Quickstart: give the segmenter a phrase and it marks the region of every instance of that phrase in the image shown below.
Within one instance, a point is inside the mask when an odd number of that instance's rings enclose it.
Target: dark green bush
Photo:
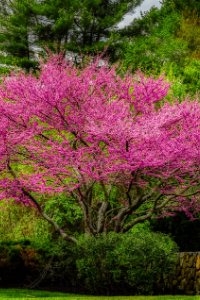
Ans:
[[[76,265],[76,261],[80,252],[78,250],[78,246],[75,244],[62,239],[64,238],[59,236],[57,242],[52,245],[51,250],[50,252],[49,250],[49,256],[53,254],[54,252],[55,258],[52,263],[52,266],[54,270],[54,277],[59,277],[61,281],[71,285],[77,285],[77,279],[78,271]],[[76,238],[78,238],[78,235],[75,235]],[[39,246],[42,247],[42,245]]]
[[[121,234],[117,234],[110,232],[107,236],[99,235],[96,238],[83,235],[79,238],[78,247],[79,245],[79,258],[75,261],[78,269],[78,278],[81,278],[85,280],[85,284],[93,291],[102,286],[109,285],[115,282],[128,284],[148,294],[153,294],[153,284],[155,281],[156,276],[164,274],[166,275],[174,273],[174,269],[177,258],[175,252],[178,252],[178,247],[167,235],[153,233],[143,230],[143,232]]]
[[[40,256],[44,258],[45,257],[46,257],[45,261],[49,261],[47,260],[53,255],[54,251],[55,244],[47,239],[45,239],[42,241],[33,241],[29,239],[20,239],[16,240],[4,240],[0,242],[0,257],[3,257],[6,250],[8,261],[15,261],[20,257],[20,253],[21,249],[35,249],[37,253],[38,251],[39,257],[36,253],[36,257],[41,261],[42,265],[41,267],[45,267],[45,263],[43,264],[41,258],[40,260]]]
[[[31,244],[30,240],[26,239],[21,239],[17,240],[4,240],[0,242],[0,257],[2,257],[5,250],[8,256],[8,261],[13,261],[19,257],[20,255],[20,248],[25,249],[23,248],[27,248]],[[16,245],[18,245],[21,247],[16,247]]]

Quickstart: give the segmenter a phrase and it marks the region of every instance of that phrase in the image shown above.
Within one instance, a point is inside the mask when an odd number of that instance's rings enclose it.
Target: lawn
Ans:
[[[80,300],[78,299],[84,300],[88,299],[99,300],[105,300],[109,299],[118,300],[144,300],[148,298],[148,300],[154,300],[152,299],[161,300],[183,300],[181,299],[193,300],[194,296],[183,296],[179,295],[173,296],[174,295],[150,296],[92,296],[88,296],[72,294],[68,294],[52,292],[44,291],[29,290],[23,289],[0,289],[0,298],[9,299],[20,299],[20,300],[32,298],[33,299],[47,299],[51,300],[58,299],[60,300],[65,299]],[[200,296],[196,296],[195,295],[195,299],[200,300]]]

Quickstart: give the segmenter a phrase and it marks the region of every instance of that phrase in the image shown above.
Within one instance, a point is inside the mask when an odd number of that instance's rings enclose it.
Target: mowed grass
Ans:
[[[19,300],[28,299],[40,299],[40,300],[44,299],[46,300],[47,298],[50,300],[58,299],[60,300],[64,299],[77,300],[85,300],[89,299],[98,300],[110,300],[108,299],[117,300],[146,300],[144,299],[153,300],[153,299],[160,300],[194,300],[194,298],[195,297],[195,299],[200,300],[200,296],[185,296],[178,295],[174,296],[173,295],[157,296],[94,296],[90,296],[71,294],[60,293],[56,292],[42,291],[33,290],[21,289],[0,289],[0,298],[5,299],[21,299]]]

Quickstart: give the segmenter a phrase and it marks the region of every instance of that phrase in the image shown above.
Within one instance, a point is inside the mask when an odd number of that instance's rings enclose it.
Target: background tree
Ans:
[[[119,22],[123,20],[125,14],[132,12],[134,8],[141,4],[142,0],[133,1],[133,0],[126,1],[122,0],[114,1],[106,0],[96,1],[58,1],[52,0],[50,1],[44,0],[42,6],[38,3],[37,8],[37,13],[46,17],[52,21],[52,29],[54,36],[48,45],[48,47],[52,47],[52,43],[56,41],[59,47],[61,43],[65,49],[71,52],[81,54],[79,53],[91,55],[93,52],[95,56],[98,51],[102,52],[109,39],[112,37],[112,41],[106,52],[110,57],[111,62],[117,60],[117,50],[123,42],[119,36],[119,35],[114,34],[114,30]],[[46,26],[40,26],[38,33],[39,33],[42,41],[43,37],[42,33]],[[48,25],[47,31],[50,25]]]
[[[131,44],[133,43],[133,39],[139,37],[143,38],[148,36],[151,35],[151,28],[155,25],[159,25],[162,20],[168,16],[175,13],[179,16],[181,16],[181,12],[177,10],[175,10],[173,3],[169,3],[164,0],[160,2],[162,5],[160,9],[156,8],[157,7],[152,6],[150,10],[145,12],[144,13],[140,12],[141,16],[140,18],[134,18],[132,22],[127,26],[123,28],[119,29],[116,30],[116,33],[120,35],[121,38],[126,36],[126,41],[127,41]],[[170,33],[173,34],[180,28],[179,21],[178,19],[171,24]]]
[[[25,0],[19,1],[14,0],[10,0],[5,3],[1,3],[0,12],[0,26],[1,30],[0,39],[0,50],[2,54],[0,58],[1,62],[19,67],[29,72],[30,68],[37,69],[38,63],[35,59],[35,53],[33,47],[33,43],[30,36],[31,29],[34,25],[35,21],[34,22],[35,17],[29,1]]]
[[[188,10],[189,16],[193,10],[198,16],[198,9],[196,6],[197,1],[193,1],[191,6],[191,1],[173,1],[163,0],[161,3],[162,5],[160,9],[153,7],[148,11],[144,13],[141,13],[142,18],[134,19],[132,23],[127,27],[122,28],[124,29],[118,29],[116,32],[122,36],[127,36],[127,40],[131,45],[134,41],[134,37],[145,37],[142,33],[141,29],[144,29],[146,33],[145,36],[149,36],[152,35],[152,29],[153,25],[160,26],[163,21],[166,17],[171,17],[169,16],[176,14],[177,17],[176,20],[173,17],[173,21],[170,25],[169,32],[171,36],[175,39],[184,37],[181,34],[177,35],[180,30],[182,26],[183,18],[183,13],[186,17]],[[191,44],[187,50],[195,46]],[[194,33],[190,29],[190,35]],[[182,56],[181,58],[180,55],[178,59],[182,60]],[[193,40],[195,40],[195,38],[193,34]],[[188,40],[189,44],[192,41]],[[183,30],[185,33],[185,28]],[[186,41],[186,39],[181,39]],[[189,56],[189,53],[186,54]],[[187,18],[187,22],[189,21]],[[137,33],[140,32],[140,34]],[[123,58],[123,52],[122,55]]]
[[[192,98],[194,98],[200,87],[199,76],[199,62],[192,57],[187,41],[182,38],[172,34],[173,30],[172,29],[173,25],[180,20],[178,15],[176,13],[172,13],[161,20],[158,26],[153,25],[149,33],[150,33],[148,37],[142,38],[141,37],[133,39],[134,43],[129,42],[125,45],[125,49],[123,53],[123,59],[121,60],[120,67],[126,72],[131,66],[132,70],[131,73],[134,74],[139,67],[144,72],[146,72],[148,76],[153,75],[154,79],[159,77],[165,71],[165,77],[171,81],[175,80],[171,88],[175,96],[181,98],[186,98],[189,93]],[[172,95],[168,95],[168,99],[173,96]]]
[[[124,15],[133,11],[134,8],[141,4],[143,0],[119,0],[114,2],[109,0],[93,1],[82,1],[78,0],[74,1],[36,0],[24,1],[18,0],[6,1],[2,0],[1,10],[2,10],[0,23],[3,29],[2,38],[3,43],[9,38],[10,43],[9,47],[5,45],[1,48],[11,56],[22,58],[28,60],[31,53],[29,45],[33,42],[35,46],[40,47],[42,51],[40,54],[44,54],[45,46],[56,51],[59,53],[61,44],[68,52],[88,54],[99,51],[103,51],[105,45],[111,37],[112,41],[108,49],[108,54],[111,54],[111,61],[116,54],[115,48],[117,49],[122,41],[113,31],[117,23],[123,20]],[[18,45],[19,51],[13,53],[14,43]],[[21,24],[20,29],[16,28],[16,24]],[[32,67],[33,62],[29,63]]]
[[[136,19],[128,26],[122,29],[117,29],[116,25],[123,20],[125,14],[131,13],[135,6],[140,5],[142,1],[124,1],[112,2],[108,0],[100,1],[84,1],[80,3],[80,1],[57,1],[53,0],[49,1],[43,0],[40,1],[32,0],[27,3],[17,0],[13,0],[15,4],[19,3],[22,11],[22,5],[25,14],[30,17],[31,22],[35,24],[32,28],[29,22],[30,35],[35,38],[34,44],[44,50],[45,44],[51,49],[55,49],[55,43],[59,53],[61,45],[74,56],[75,64],[80,62],[76,59],[80,57],[80,53],[97,54],[97,48],[101,53],[104,49],[104,46],[109,44],[106,54],[109,55],[111,63],[117,62],[123,53],[124,49],[124,42],[135,36],[145,37],[144,30],[148,33],[152,25],[157,23],[162,18],[174,10],[172,6],[164,3],[160,10],[154,7],[144,15],[141,13],[143,19]],[[8,8],[11,4],[10,0],[6,7]]]
[[[197,9],[195,8],[191,13],[186,7],[182,13],[182,15],[180,21],[180,30],[176,33],[176,37],[182,38],[183,40],[188,42],[188,49],[190,52],[190,58],[194,58],[198,60],[199,60],[200,56],[199,52],[200,44],[200,40],[199,36],[200,30],[200,21],[199,17],[197,13]]]
[[[197,13],[199,14],[200,10],[200,4],[198,0],[166,0],[162,1],[164,2],[166,6],[171,5],[173,6],[175,11],[177,11],[181,12],[185,9],[187,9],[191,12],[196,9],[197,9]]]
[[[126,67],[131,65],[133,74],[136,71],[138,67],[142,67],[142,71],[146,70],[149,76],[151,74],[160,76],[164,69],[167,68],[166,72],[170,73],[171,63],[176,64],[173,67],[177,66],[177,73],[180,67],[181,74],[183,74],[183,69],[188,63],[183,60],[190,54],[185,50],[183,51],[178,48],[185,44],[183,40],[175,35],[180,30],[181,14],[183,12],[175,10],[173,3],[168,3],[164,0],[160,10],[154,7],[151,8],[150,11],[144,13],[144,15],[141,13],[142,18],[134,19],[132,23],[127,27],[115,31],[122,36],[126,36],[126,39],[121,48],[119,62],[120,60],[120,69],[122,66],[121,62],[126,60]],[[127,60],[127,47],[130,47],[130,59]],[[120,76],[123,77],[123,72],[119,72]],[[169,36],[170,38],[170,51],[169,48]],[[170,62],[164,65],[168,60]],[[175,75],[175,80],[178,78]],[[134,47],[134,54],[132,50]],[[127,68],[123,70],[127,71]],[[146,33],[143,32],[144,29]]]
[[[159,10],[153,7],[147,15],[140,20],[134,19],[133,23],[123,29],[117,30],[116,25],[123,19],[125,14],[132,13],[134,7],[140,5],[142,1],[125,1],[111,2],[108,0],[87,2],[89,1],[60,1],[32,0],[28,1],[10,0],[6,1],[2,0],[1,3],[2,44],[1,48],[7,56],[1,58],[2,63],[5,59],[7,63],[13,64],[13,59],[16,66],[24,67],[27,71],[31,67],[36,68],[36,62],[31,61],[27,64],[29,57],[33,55],[32,46],[35,45],[34,53],[46,54],[45,45],[54,50],[57,44],[57,52],[60,52],[61,46],[65,49],[64,56],[68,50],[74,58],[76,65],[79,64],[80,53],[85,54],[97,54],[97,49],[102,52],[106,44],[109,44],[106,54],[109,55],[111,63],[117,62],[124,51],[124,41],[134,36],[139,36],[143,37],[143,30],[149,31],[150,26],[156,23],[161,17],[165,16],[173,10],[172,6],[164,6]],[[21,25],[19,30],[19,23]]]

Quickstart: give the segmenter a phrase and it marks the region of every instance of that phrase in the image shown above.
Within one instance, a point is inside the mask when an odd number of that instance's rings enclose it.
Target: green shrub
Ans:
[[[0,242],[0,257],[3,257],[5,252],[9,262],[13,262],[17,260],[21,255],[21,251],[23,250],[32,249],[36,251],[39,255],[36,254],[35,256],[40,263],[41,264],[41,268],[45,266],[45,262],[43,260],[44,257],[48,258],[52,256],[53,252],[52,253],[54,244],[48,240],[46,239],[42,241],[39,242],[33,241],[29,239],[19,239],[17,240],[4,240]]]
[[[105,237],[102,233],[96,237],[97,238],[84,235],[80,236],[78,244],[80,253],[76,263],[78,270],[78,278],[82,278],[85,280],[85,284],[93,291],[99,287],[112,284],[114,282],[125,283],[149,294],[153,294],[153,285],[157,276],[163,274],[168,275],[174,273],[174,269],[177,258],[175,252],[178,252],[178,247],[168,236],[161,234],[154,233],[144,230],[141,232],[134,231],[134,233],[118,234],[111,232]]]
[[[57,241],[51,247],[51,251],[49,251],[49,255],[50,257],[50,253],[55,255],[55,257],[51,265],[53,265],[52,266],[54,270],[54,277],[59,277],[61,281],[65,281],[65,283],[67,279],[67,282],[73,285],[77,285],[77,281],[78,271],[76,265],[76,261],[80,252],[79,253],[78,248],[76,244],[69,242],[65,240],[61,237],[59,236]],[[77,233],[73,235],[75,236],[74,237],[78,238],[79,235]],[[42,247],[42,245],[39,246]],[[47,253],[47,248],[46,251]]]

